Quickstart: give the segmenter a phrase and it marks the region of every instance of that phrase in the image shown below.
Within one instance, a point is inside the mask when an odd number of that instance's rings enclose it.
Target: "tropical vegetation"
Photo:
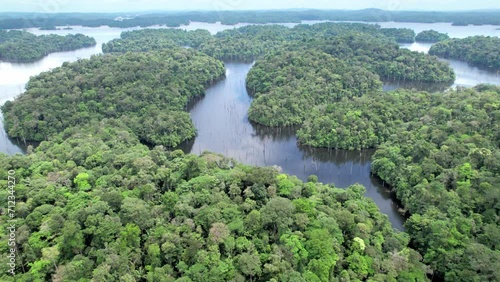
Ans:
[[[500,71],[500,47],[500,38],[491,36],[473,36],[461,39],[453,38],[434,44],[429,51],[430,54],[445,58],[449,58],[464,61],[473,65],[485,67],[496,71]]]
[[[82,34],[78,34],[62,36],[52,34],[50,35],[41,35],[37,36],[29,32],[16,30],[6,31],[0,30],[0,60],[14,62],[32,62],[41,59],[50,53],[64,51],[70,51],[82,48],[94,46],[96,45],[95,39]]]
[[[23,140],[40,141],[46,140],[52,135],[70,127],[86,125],[92,121],[107,118],[121,119],[143,142],[153,145],[176,146],[182,142],[195,136],[196,130],[186,110],[188,103],[195,97],[203,95],[205,88],[217,81],[225,75],[225,70],[222,62],[195,51],[177,47],[157,52],[99,55],[72,63],[67,63],[49,72],[42,73],[30,80],[26,86],[26,92],[13,102],[7,101],[2,108],[5,119],[5,128],[9,135]]]

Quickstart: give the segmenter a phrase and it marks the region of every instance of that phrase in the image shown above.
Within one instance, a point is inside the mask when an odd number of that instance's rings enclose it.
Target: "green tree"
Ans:
[[[241,272],[247,277],[249,277],[249,281],[253,281],[254,277],[255,277],[261,274],[262,270],[261,269],[261,263],[259,257],[255,254],[242,253],[238,258],[238,265]]]

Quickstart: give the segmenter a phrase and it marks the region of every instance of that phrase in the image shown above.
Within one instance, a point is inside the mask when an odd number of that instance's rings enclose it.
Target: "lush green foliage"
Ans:
[[[314,146],[357,149],[381,145],[374,155],[372,171],[392,186],[397,196],[412,216],[406,224],[408,231],[427,262],[447,281],[493,281],[500,276],[498,272],[500,254],[497,247],[499,229],[498,224],[498,210],[500,171],[498,165],[500,138],[500,88],[480,86],[473,90],[460,89],[441,94],[434,94],[400,91],[343,100],[337,103],[315,109],[307,118],[298,134],[299,141]]]
[[[401,41],[404,36],[415,37],[413,31],[405,29],[382,29],[378,26],[356,23],[322,23],[313,25],[299,25],[291,29],[286,27],[277,25],[263,26],[248,26],[221,32],[213,37],[201,31],[190,32],[164,29],[156,30],[144,30],[123,33],[121,39],[114,40],[102,47],[105,52],[147,51],[168,49],[175,45],[188,45],[219,59],[251,61],[263,54],[267,54],[266,58],[259,60],[248,76],[247,86],[256,96],[249,113],[249,118],[253,121],[270,126],[295,125],[302,123],[307,112],[317,105],[334,102],[343,97],[361,96],[366,93],[379,91],[381,83],[375,73],[387,80],[402,82],[451,84],[455,77],[453,71],[446,63],[440,62],[434,57],[400,48],[394,41],[394,37]]]
[[[432,94],[424,92],[419,93],[406,90],[400,90],[392,92],[377,93],[351,99],[343,99],[339,102],[316,108],[308,114],[302,127],[297,133],[300,142],[309,146],[347,149],[351,150],[377,147],[380,144],[393,138],[393,135],[400,133],[403,124],[412,121],[418,121],[428,110]]]
[[[239,28],[226,30],[218,33],[212,37],[207,31],[186,31],[167,29],[143,30],[124,32],[120,38],[103,45],[103,52],[116,52],[160,50],[170,48],[174,45],[189,46],[216,58],[226,60],[252,61],[272,51],[280,48],[284,45],[294,45],[299,46],[313,42],[318,45],[318,41],[323,42],[337,36],[344,36],[350,33],[371,41],[373,37],[377,38],[382,48],[396,46],[395,42],[414,42],[415,32],[409,29],[381,28],[377,25],[356,23],[319,23],[314,25],[302,24],[298,25],[293,28],[289,28],[279,25],[266,25],[260,26],[252,25]]]
[[[249,119],[255,122],[270,126],[279,126],[298,125],[302,124],[307,114],[311,112],[315,106],[330,104],[344,97],[357,97],[369,93],[376,93],[381,92],[381,82],[375,73],[386,80],[405,82],[432,83],[452,83],[455,77],[452,69],[445,63],[439,61],[435,57],[403,49],[386,38],[373,37],[366,34],[335,35],[329,39],[311,39],[302,44],[291,43],[281,48],[277,48],[255,64],[249,73],[247,79],[247,87],[256,97],[249,111]],[[315,146],[326,146],[325,142],[320,144],[316,142]],[[321,138],[319,135],[311,138]]]
[[[160,146],[152,149],[140,144],[139,140],[122,121],[105,119],[69,129],[43,142],[32,154],[9,157],[0,154],[0,182],[6,186],[7,170],[15,170],[16,183],[16,241],[18,252],[15,278],[7,274],[7,256],[0,256],[1,281],[293,281],[333,281],[337,280],[404,281],[426,281],[426,267],[419,262],[422,256],[408,247],[408,235],[394,231],[385,215],[381,214],[373,201],[363,196],[365,189],[357,184],[345,190],[313,182],[303,183],[295,177],[280,174],[276,168],[249,167],[222,156],[208,153],[201,156],[185,155],[180,151],[168,152]],[[6,221],[2,219],[0,252],[8,253]],[[0,197],[7,198],[8,192],[3,188]]]
[[[366,34],[354,34],[339,36],[324,41],[312,42],[310,45],[334,56],[347,61],[351,64],[355,64],[363,67],[376,73],[385,80],[403,82],[430,83],[440,83],[451,84],[455,79],[455,75],[448,63],[441,62],[435,57],[427,55],[422,53],[409,51],[408,49],[400,48],[397,44],[389,42],[386,39],[374,37]]]
[[[269,126],[284,126],[301,124],[307,114],[317,105],[334,102],[344,97],[362,96],[367,93],[381,91],[381,83],[378,76],[360,67],[352,66],[325,53],[319,51],[291,52],[283,50],[269,55],[262,60],[258,61],[250,71],[247,78],[247,86],[255,97],[248,114],[250,120]]]
[[[229,60],[249,61],[253,60],[260,55],[265,53],[286,40],[290,39],[291,30],[286,27],[278,25],[271,26],[247,26],[236,29],[219,32],[216,36],[212,36],[207,30],[186,31],[173,29],[146,29],[121,33],[121,39],[113,40],[103,45],[103,52],[139,52],[168,49],[174,46],[179,46],[195,48],[215,58]]]
[[[279,26],[252,26],[226,31],[213,36],[204,31],[152,30],[128,32],[103,47],[108,52],[130,53],[102,55],[72,63],[35,77],[27,84],[27,92],[3,107],[6,129],[11,136],[43,141],[33,154],[10,157],[0,155],[0,182],[6,182],[7,170],[14,169],[20,182],[16,187],[18,227],[15,240],[19,251],[15,278],[4,275],[1,281],[138,281],[424,281],[429,270],[420,262],[421,256],[407,246],[413,245],[424,255],[423,260],[434,270],[433,277],[450,281],[496,281],[500,275],[499,228],[500,88],[484,86],[433,94],[403,90],[383,94],[380,79],[422,83],[450,83],[455,79],[452,70],[435,57],[400,49],[394,40],[404,41],[411,37],[408,31],[385,29],[373,25],[325,23],[311,26],[299,25],[292,29]],[[390,185],[411,216],[406,225],[410,236],[392,230],[386,216],[381,215],[372,201],[363,197],[364,189],[358,185],[342,190],[311,181],[304,183],[273,168],[248,167],[219,155],[206,153],[199,157],[165,150],[163,146],[150,149],[141,143],[173,146],[195,135],[195,130],[185,109],[190,99],[203,93],[205,87],[224,75],[222,62],[193,50],[182,49],[178,46],[192,46],[217,58],[251,60],[264,54],[247,76],[247,86],[255,97],[249,113],[250,119],[269,126],[303,125],[297,134],[301,142],[312,146],[354,149],[378,147],[371,170]],[[495,54],[491,38],[474,38],[469,45],[485,41],[487,52]],[[5,254],[9,247],[4,232],[0,250]],[[0,257],[0,269],[6,274],[7,257]],[[0,193],[6,199],[8,190]]]
[[[445,33],[441,33],[431,29],[432,30],[426,30],[419,33],[414,39],[418,42],[424,42],[433,43],[443,41],[449,39],[449,35]]]
[[[61,51],[68,51],[86,47],[90,47],[96,45],[96,39],[80,34],[62,36],[56,35],[43,35],[37,36],[31,33],[24,31],[6,31],[0,30],[0,60],[19,62],[30,62],[38,60],[51,53]]]
[[[497,71],[500,71],[500,38],[487,36],[474,36],[461,39],[455,39],[455,38],[443,41],[433,45],[428,54],[436,55],[441,57],[461,60],[475,65],[487,67]]]
[[[160,50],[172,48],[174,46],[189,46],[195,48],[205,41],[212,39],[212,35],[206,30],[185,31],[178,29],[141,29],[143,30],[127,31],[122,33],[120,37],[122,39],[115,39],[107,43],[104,43],[102,47],[104,53],[119,52],[142,52],[154,50]]]
[[[278,25],[270,25],[268,26],[247,26],[236,29],[222,31],[216,34],[214,40],[205,43],[200,46],[200,51],[220,59],[244,61],[253,61],[261,55],[275,49],[286,41],[293,40],[293,34],[292,29]]]
[[[411,43],[415,42],[415,31],[411,29],[405,28],[385,28],[381,29],[381,32],[388,37],[393,38],[396,42],[401,43]]]
[[[326,39],[334,36],[350,34],[366,34],[372,36],[377,36],[381,38],[388,38],[394,42],[403,43],[413,43],[415,38],[415,33],[412,29],[404,28],[382,28],[378,25],[373,24],[355,23],[336,23],[326,22],[324,23],[319,23],[311,25],[309,24],[303,24],[295,26],[294,29],[301,36],[297,39],[303,39],[304,37],[317,39],[320,38]]]
[[[406,225],[415,245],[424,256],[425,260],[436,272],[437,277],[444,277],[446,281],[494,281],[500,277],[498,272],[500,255],[498,245],[500,229],[498,225],[500,169],[498,161],[500,154],[500,87],[479,86],[474,89],[460,89],[439,94],[419,93],[404,90],[343,100],[325,107],[316,108],[307,118],[298,134],[299,140],[305,144],[316,146],[355,149],[380,146],[373,157],[372,171],[393,187],[395,193],[411,216]]]
[[[496,281],[500,276],[500,254],[498,247],[500,229],[498,223],[500,192],[500,168],[498,160],[500,156],[500,87],[479,86],[474,89],[461,89],[437,95],[430,95],[428,110],[417,119],[401,125],[398,134],[394,134],[378,149],[373,158],[372,171],[393,187],[397,195],[411,215],[406,225],[415,245],[424,255],[425,261],[448,281]]]
[[[307,24],[303,24],[297,25],[292,29],[296,30],[297,34],[302,35],[314,34],[313,38],[328,38],[330,37],[348,33],[364,33],[373,35],[378,34],[380,30],[380,26],[372,24],[356,23],[339,23],[323,22],[325,23]],[[311,37],[310,35],[306,37]]]
[[[347,11],[343,10],[261,11],[225,11],[177,12],[145,14],[121,21],[114,20],[123,14],[75,14],[71,13],[57,14],[36,13],[9,15],[4,16],[0,14],[0,29],[16,29],[36,27],[78,25],[96,27],[106,25],[112,27],[144,27],[156,25],[178,26],[187,25],[190,21],[214,23],[220,21],[224,24],[251,23],[287,23],[291,22],[298,23],[303,20],[361,21],[370,22],[418,22],[433,23],[440,22],[453,23],[457,25],[464,25],[473,24],[477,25],[486,24],[500,25],[500,16],[498,11],[457,11],[453,12],[403,11],[390,11],[373,9]]]
[[[191,98],[204,94],[205,87],[213,83],[224,75],[223,63],[193,50],[176,48],[152,53],[128,53],[124,55],[105,55],[95,56],[88,60],[83,60],[73,63],[66,63],[60,67],[32,78],[27,85],[26,92],[13,102],[7,102],[3,107],[5,119],[5,128],[10,136],[28,140],[43,141],[55,133],[60,132],[66,128],[86,124],[93,120],[99,120],[103,118],[120,118],[136,133],[143,142],[168,146],[175,146],[182,142],[195,136],[195,128],[185,108]]]

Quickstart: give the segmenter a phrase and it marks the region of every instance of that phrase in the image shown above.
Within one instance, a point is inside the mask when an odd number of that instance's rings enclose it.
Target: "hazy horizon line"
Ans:
[[[286,9],[240,9],[229,9],[225,10],[211,9],[201,9],[197,10],[181,9],[173,9],[167,10],[163,9],[155,10],[136,10],[124,11],[102,12],[84,12],[74,11],[51,13],[35,11],[0,11],[0,14],[52,14],[56,15],[61,14],[106,14],[129,13],[144,13],[173,12],[180,12],[184,13],[195,12],[234,12],[257,11],[305,11],[309,10],[320,11],[354,11],[375,10],[389,12],[458,12],[500,12],[500,8],[496,9],[469,9],[459,10],[461,9],[453,10],[432,10],[422,9],[418,10],[414,9],[410,10],[389,10],[377,8],[349,9],[329,9],[307,8],[288,8]]]

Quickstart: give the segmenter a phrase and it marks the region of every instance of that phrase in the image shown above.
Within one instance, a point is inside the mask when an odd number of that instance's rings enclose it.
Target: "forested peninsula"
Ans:
[[[204,94],[205,88],[224,76],[225,70],[222,62],[195,51],[178,48],[148,53],[132,53],[113,55],[100,55],[73,63],[66,63],[50,72],[43,73],[30,80],[26,87],[26,92],[13,102],[6,102],[2,109],[5,117],[5,128],[9,135],[24,140],[43,141],[55,133],[60,132],[69,127],[83,125],[95,120],[106,118],[120,118],[143,142],[154,145],[175,146],[182,142],[195,136],[196,132],[189,115],[185,110],[188,103],[191,99]]]
[[[235,29],[231,29],[220,32],[213,36],[203,30],[189,31],[166,29],[148,29],[123,32],[120,39],[115,39],[103,45],[103,52],[108,53],[133,51],[142,52],[165,49],[175,45],[194,48],[209,55],[222,60],[252,61],[280,50],[298,51],[303,50],[318,50],[329,54],[336,58],[367,69],[377,74],[384,79],[401,82],[432,83],[438,83],[451,84],[455,78],[453,71],[447,64],[439,61],[434,57],[403,49],[398,46],[397,42],[406,42],[407,29],[387,29],[371,24],[349,23],[320,23],[312,25],[303,24],[290,28],[279,25],[247,26]],[[273,60],[271,55],[267,60]]]
[[[431,83],[449,85],[454,81],[455,77],[452,69],[445,63],[439,61],[434,57],[402,49],[388,38],[381,34],[377,37],[362,32],[358,33],[342,32],[335,36],[323,35],[325,39],[318,39],[316,28],[327,30],[332,26],[340,24],[321,24],[310,32],[315,37],[305,37],[295,45],[289,44],[271,52],[256,63],[249,73],[247,79],[247,86],[249,90],[256,98],[252,103],[249,113],[249,120],[268,126],[277,126],[300,125],[304,122],[306,114],[310,112],[314,106],[325,106],[343,98],[358,97],[368,93],[377,93],[382,91],[380,79],[387,81],[409,82],[427,84]],[[316,50],[317,54],[311,56],[308,50]],[[299,26],[297,34],[304,31]]]
[[[496,71],[500,71],[500,37],[484,36],[474,36],[461,39],[457,39],[455,38],[446,40],[433,45],[429,51],[429,54],[435,55],[440,57],[461,60],[476,66],[482,66]]]
[[[82,34],[78,34],[62,36],[52,34],[50,35],[41,35],[37,36],[29,32],[16,30],[6,31],[0,30],[0,60],[12,62],[33,62],[40,59],[53,52],[70,51],[82,48],[94,46],[96,45],[95,39]]]
[[[446,40],[450,38],[447,33],[441,33],[434,30],[425,30],[416,35],[415,40],[416,42],[433,43],[442,41]]]

